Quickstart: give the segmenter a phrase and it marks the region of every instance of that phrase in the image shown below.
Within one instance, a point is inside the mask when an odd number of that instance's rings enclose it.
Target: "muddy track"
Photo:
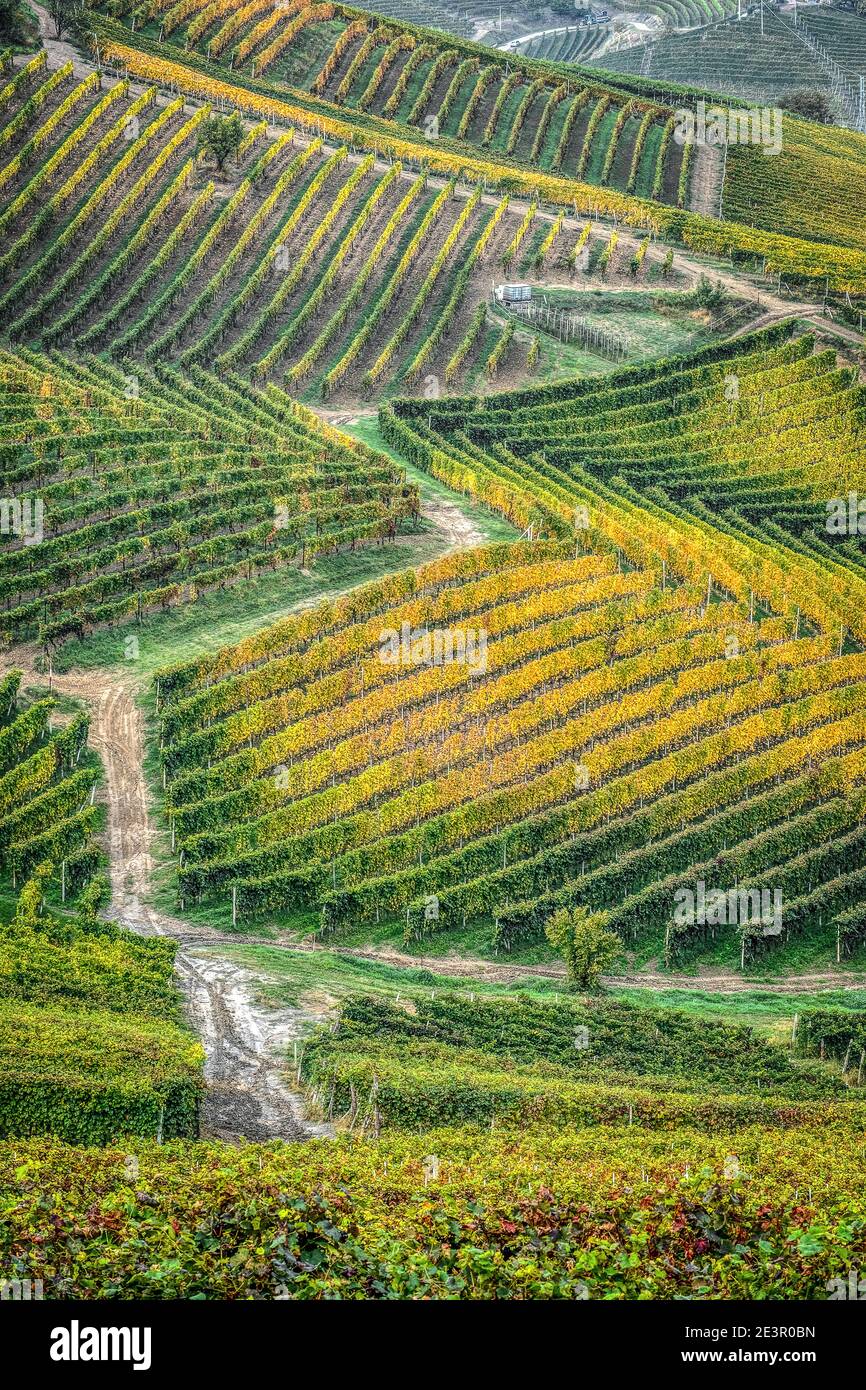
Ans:
[[[102,760],[106,780],[107,830],[106,839],[112,895],[109,916],[142,935],[167,935],[179,941],[176,970],[184,992],[188,1020],[205,1046],[207,1091],[203,1112],[203,1134],[224,1139],[302,1139],[331,1132],[328,1127],[305,1121],[300,1100],[287,1083],[286,1060],[289,1044],[309,1031],[318,1018],[293,1007],[267,1007],[260,1002],[255,975],[203,947],[218,940],[217,935],[156,911],[146,904],[153,864],[153,831],[143,770],[143,717],[134,699],[136,685],[105,671],[54,675],[53,688],[88,705],[91,717],[89,742]],[[45,682],[34,670],[34,651],[18,652],[14,663],[25,671],[25,682]]]
[[[257,979],[252,973],[212,952],[199,953],[183,949],[177,955],[177,970],[183,984],[188,1009],[205,1046],[207,1090],[202,1115],[202,1127],[209,1135],[230,1140],[240,1136],[261,1142],[277,1136],[286,1139],[302,1139],[331,1133],[330,1126],[308,1122],[304,1117],[301,1099],[287,1087],[280,1067],[273,1064],[274,1053],[286,1056],[291,1043],[302,1038],[309,1029],[311,1018],[298,1009],[271,1009],[256,1002]]]

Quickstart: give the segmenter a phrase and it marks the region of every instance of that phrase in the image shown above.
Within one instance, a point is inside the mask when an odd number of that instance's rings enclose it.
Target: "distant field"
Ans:
[[[608,71],[676,82],[751,100],[775,102],[796,89],[817,88],[832,92],[831,80],[796,33],[790,15],[779,15],[766,5],[762,22],[759,13],[747,14],[740,21],[736,20],[737,5],[727,6],[728,21],[714,24],[699,33],[667,33],[649,46],[649,56],[644,46],[607,52],[589,62]],[[855,85],[864,69],[863,56],[866,49],[866,19],[847,13],[802,4],[797,12],[800,20],[842,66]]]
[[[295,88],[369,119],[386,118],[430,138],[458,139],[530,166],[629,192],[635,187],[650,121],[664,127],[672,112],[667,104],[625,95],[598,82],[522,71],[495,50],[451,48],[443,37],[401,29],[399,23],[328,4],[302,8],[299,2],[280,6],[260,4],[224,14],[218,5],[149,5],[149,21],[140,32],[146,37],[159,36],[187,52],[202,54],[242,78],[264,79],[277,91]],[[666,142],[660,186],[664,202],[677,202],[682,148]]]

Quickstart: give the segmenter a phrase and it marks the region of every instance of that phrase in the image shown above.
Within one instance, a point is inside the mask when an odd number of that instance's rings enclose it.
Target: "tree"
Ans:
[[[586,907],[561,908],[548,920],[545,930],[548,941],[562,956],[566,964],[570,988],[586,991],[597,990],[601,974],[620,956],[622,945],[619,936],[605,929],[602,914],[591,914]]]
[[[19,11],[18,0],[0,0],[0,39],[7,41],[14,37],[20,17]]]
[[[55,38],[60,39],[64,33],[74,35],[80,31],[84,25],[87,17],[86,5],[80,0],[48,0],[47,6],[48,12],[55,24]]]
[[[35,40],[34,47],[39,46],[36,38],[36,27],[30,12],[26,11],[20,0],[0,0],[0,42],[4,47],[8,44],[20,44]]]
[[[717,309],[727,304],[727,296],[720,282],[716,282],[715,287],[705,274],[701,274],[693,292],[694,301],[700,307],[710,309]]]
[[[231,154],[236,152],[244,136],[244,127],[239,115],[235,112],[232,116],[225,118],[217,115],[209,117],[202,126],[198,144],[198,149],[213,157],[219,170],[223,169],[226,161]]]
[[[802,89],[787,94],[780,103],[782,108],[790,113],[820,124],[834,124],[834,116],[827,93],[819,89]]]

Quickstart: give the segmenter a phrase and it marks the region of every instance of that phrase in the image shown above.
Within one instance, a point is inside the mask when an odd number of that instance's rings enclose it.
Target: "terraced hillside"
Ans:
[[[93,877],[101,860],[94,836],[99,824],[99,809],[92,804],[99,775],[98,763],[85,753],[89,720],[82,712],[52,728],[55,706],[50,697],[27,702],[21,695],[21,671],[12,671],[0,681],[0,832],[0,871],[13,891],[36,872],[37,876],[28,901],[38,906],[50,885],[56,888],[61,902],[74,899]]]
[[[737,0],[655,0],[618,0],[616,5],[607,7],[610,18],[606,23],[569,23],[565,20],[535,35],[508,45],[511,49],[528,58],[559,63],[581,64],[594,61],[605,67],[604,55],[628,52],[630,46],[650,29],[648,19],[656,22],[653,40],[672,30],[693,30],[702,26],[715,24],[737,12]],[[615,71],[618,65],[615,60],[611,66]]]
[[[637,262],[628,241],[608,256],[611,233],[602,223],[580,223],[452,181],[442,182],[290,130],[272,137],[262,121],[248,127],[238,156],[222,171],[198,151],[197,133],[209,108],[190,113],[151,87],[134,94],[125,79],[102,88],[96,75],[78,83],[69,71],[50,73],[53,93],[36,115],[31,108],[32,81],[21,82],[15,107],[23,118],[0,179],[0,224],[9,240],[0,262],[0,298],[12,342],[79,353],[108,353],[129,374],[132,361],[188,368],[205,364],[261,382],[272,379],[311,402],[368,396],[374,387],[416,389],[430,380],[448,388],[483,366],[497,321],[485,308],[495,276],[526,274],[560,283],[659,281],[666,253],[647,239]],[[529,375],[526,343],[516,340],[505,365]],[[633,158],[629,181],[638,179],[641,163]]]
[[[479,492],[487,469],[501,472],[511,505],[522,518],[533,497],[546,526],[557,529],[557,512],[568,525],[570,514],[556,488],[615,487],[624,499],[636,490],[645,508],[656,487],[685,509],[684,516],[698,515],[703,495],[729,495],[745,508],[744,519],[770,525],[769,503],[774,502],[782,542],[821,562],[845,556],[844,571],[863,564],[859,531],[834,536],[827,526],[827,501],[863,484],[863,390],[854,371],[838,367],[834,351],[815,354],[811,337],[795,335],[789,321],[729,343],[711,346],[689,358],[670,359],[609,378],[600,392],[598,383],[565,383],[536,391],[508,393],[487,404],[456,400],[429,409],[405,400],[384,411],[386,433],[404,443],[408,455],[429,462],[429,450],[443,431],[451,447],[435,464],[444,470],[477,463]],[[833,581],[820,587],[831,608],[815,595],[814,617],[820,621],[834,613],[857,635],[861,630],[856,603],[845,611],[842,589],[832,598]],[[716,577],[725,585],[745,558],[727,555]],[[763,595],[773,605],[780,597],[769,586]],[[617,543],[638,559],[641,551]],[[454,442],[469,446],[465,459]],[[810,588],[819,581],[813,570]]]
[[[812,36],[819,42],[832,59],[839,63],[852,83],[858,83],[860,76],[866,72],[866,25],[864,17],[840,11],[815,7],[802,10],[800,16],[801,22]]]
[[[276,379],[315,401],[338,392],[355,395],[397,377],[411,385],[435,367],[443,380],[455,351],[471,328],[478,337],[491,275],[518,267],[530,253],[537,264],[566,262],[575,238],[526,210],[453,183],[432,185],[427,178],[314,139],[296,140],[291,129],[272,139],[262,122],[248,129],[238,159],[224,173],[200,161],[196,141],[206,106],[189,116],[180,100],[159,99],[153,86],[133,95],[125,79],[102,89],[97,76],[79,82],[60,68],[46,78],[52,92],[35,110],[30,79],[19,84],[8,162],[0,172],[0,223],[9,245],[0,262],[0,299],[11,340],[82,353],[108,351],[118,362],[213,364],[219,373],[235,370],[259,380]],[[598,227],[583,237],[587,266],[600,254],[607,235]]]
[[[532,38],[516,46],[516,50],[520,55],[528,58],[559,63],[584,63],[604,46],[610,37],[610,29],[606,26],[598,25],[566,26],[548,31],[541,36]]]
[[[785,117],[782,121],[780,153],[769,156],[753,145],[733,144],[728,147],[722,206],[725,217],[769,229],[808,236],[815,241],[840,242],[866,249],[866,225],[857,210],[866,169],[866,135]]]
[[[646,228],[698,252],[745,261],[805,285],[823,277],[826,287],[850,295],[861,293],[866,281],[861,220],[853,213],[862,170],[862,138],[852,137],[829,177],[808,123],[797,124],[798,152],[791,180],[784,179],[759,227],[747,176],[734,221],[716,221],[722,152],[678,142],[673,109],[698,100],[699,92],[647,79],[588,84],[569,67],[535,63],[456,39],[447,45],[434,31],[394,31],[368,14],[347,10],[327,21],[314,6],[295,12],[274,11],[260,22],[285,23],[278,61],[296,66],[280,78],[277,61],[252,75],[252,49],[237,61],[233,51],[226,59],[235,24],[247,23],[245,7],[226,19],[208,10],[200,14],[231,29],[220,55],[207,57],[182,31],[181,17],[167,39],[156,19],[135,30],[101,15],[93,16],[93,49],[122,75],[129,72],[164,87],[297,128],[307,135],[357,147],[412,168],[573,209],[575,213],[602,214]],[[798,225],[792,207],[814,175],[827,199],[822,224]]]
[[[199,368],[183,379],[169,366],[138,367],[135,377],[86,357],[78,362],[26,353],[0,357],[5,399],[3,425],[4,486],[14,488],[23,523],[4,532],[0,563],[6,641],[37,638],[48,647],[72,635],[195,599],[202,591],[248,579],[259,570],[312,561],[316,555],[361,543],[382,543],[417,516],[417,494],[391,460],[339,435],[275,389],[259,395],[241,381],[220,380]],[[38,535],[27,531],[24,518],[40,528]]]
[[[536,169],[560,173],[592,184],[626,190],[635,149],[640,140],[636,188],[650,194],[661,137],[672,110],[669,106],[536,67],[509,66],[503,53],[458,41],[451,47],[441,37],[337,5],[262,4],[241,7],[160,3],[156,0],[141,14],[135,31],[208,58],[241,79],[264,80],[278,93],[291,88],[309,93],[326,103],[371,118],[387,118],[428,139],[457,140]],[[661,200],[677,203],[683,148],[667,140]]]
[[[588,59],[606,71],[645,76],[655,80],[691,85],[727,96],[776,104],[798,89],[824,89],[839,112],[831,77],[799,34],[791,14],[781,14],[765,5],[763,18],[758,14],[746,15],[738,22],[734,5],[732,19],[706,28],[702,33],[666,33],[650,45],[603,53],[597,60]],[[840,63],[855,86],[864,70],[861,58],[866,40],[866,22],[856,15],[803,6],[799,9],[798,22],[821,43],[831,57]]]
[[[626,941],[665,938],[668,958],[701,944],[701,930],[679,935],[670,930],[671,896],[678,883],[721,872],[724,889],[770,876],[790,900],[785,939],[839,937],[840,952],[856,945],[863,928],[862,799],[853,793],[863,774],[862,541],[845,537],[832,549],[824,529],[828,498],[863,479],[862,387],[786,327],[676,363],[639,369],[587,389],[575,384],[474,402],[400,402],[382,411],[386,438],[414,462],[553,540],[472,553],[359,592],[357,600],[286,622],[238,648],[160,674],[162,745],[182,901],[231,900],[235,918],[282,912],[336,931],[389,918],[402,923],[407,942],[491,920],[497,950],[540,939],[555,908],[578,903],[601,913]],[[735,955],[745,963],[777,943],[758,926],[744,930]],[[448,631],[461,649],[437,663],[433,634]],[[751,461],[757,437],[766,445],[760,469]],[[802,440],[814,441],[805,465]]]
[[[733,221],[816,240],[839,242],[863,248],[866,243],[863,220],[857,211],[866,170],[866,135],[785,117],[779,135],[781,149],[769,153],[749,143],[730,143],[727,153],[721,215]],[[763,22],[756,16],[710,28],[701,35],[671,35],[646,48],[612,52],[600,61],[608,69],[697,86],[726,96],[777,104],[799,89],[827,90],[839,116],[846,115],[831,91],[832,78],[802,40],[789,17],[767,10]],[[801,23],[847,71],[849,81],[856,84],[866,65],[857,55],[866,53],[866,22],[856,16],[805,9]]]
[[[436,0],[386,0],[382,3],[354,6],[359,9],[365,9],[401,23],[427,27],[465,37],[472,37],[473,24],[467,17],[466,5],[441,3]]]
[[[633,10],[661,17],[669,28],[691,30],[713,24],[737,12],[737,0],[650,0],[649,4],[641,0],[617,0],[616,9],[626,11]]]

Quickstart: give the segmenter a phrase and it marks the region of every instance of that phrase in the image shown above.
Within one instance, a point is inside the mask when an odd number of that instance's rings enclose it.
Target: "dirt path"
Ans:
[[[705,145],[698,145],[694,161],[691,182],[691,197],[690,204],[693,211],[707,217],[719,218],[721,207],[723,167],[723,153],[721,147]]]
[[[487,539],[484,534],[469,517],[465,515],[458,505],[446,498],[425,500],[421,507],[422,516],[429,520],[447,535],[450,550],[466,548],[483,544]]]
[[[462,510],[458,504],[445,497],[422,500],[421,515],[435,525],[447,537],[449,550],[468,548],[487,543],[488,538]],[[335,428],[355,425],[361,417],[374,417],[378,412],[377,408],[350,410],[331,410],[314,406],[315,413]]]
[[[865,977],[850,972],[829,970],[794,976],[779,976],[767,981],[745,977],[735,972],[710,967],[695,975],[660,974],[650,970],[632,974],[602,977],[604,985],[610,988],[637,988],[655,991],[671,989],[722,994],[749,992],[784,993],[812,993],[828,990],[865,989]],[[260,943],[288,950],[327,950],[347,957],[371,960],[401,968],[421,968],[440,975],[508,986],[514,986],[533,978],[565,980],[565,967],[559,964],[537,965],[508,964],[476,958],[452,955],[442,956],[421,956],[402,952],[389,948],[349,948],[336,945],[302,944],[256,938]]]
[[[47,53],[49,68],[60,67],[72,60],[75,77],[85,77],[93,68],[93,63],[88,59],[84,59],[72,44],[56,37],[56,26],[44,6],[29,0],[29,8],[35,15],[38,22],[39,34]]]
[[[84,701],[91,713],[89,742],[102,758],[106,781],[107,845],[112,896],[110,916],[138,933],[168,935],[180,941],[175,967],[184,991],[189,1022],[205,1043],[208,1090],[203,1113],[203,1133],[225,1139],[301,1139],[330,1132],[328,1128],[304,1120],[300,1100],[286,1083],[285,1055],[290,1042],[303,1035],[317,1019],[297,1008],[262,1006],[255,975],[212,953],[200,954],[195,947],[214,940],[214,934],[153,910],[146,902],[154,862],[152,847],[154,837],[143,770],[143,718],[134,698],[135,684],[102,671],[54,675],[53,690]],[[24,670],[26,682],[46,680],[34,668],[32,649],[3,664],[8,670],[15,664]]]
[[[258,1002],[258,980],[254,974],[211,951],[205,953],[183,949],[178,953],[177,968],[186,996],[188,1010],[205,1047],[207,1091],[202,1116],[202,1130],[215,1137],[230,1140],[240,1136],[261,1142],[274,1137],[301,1139],[333,1133],[329,1125],[312,1123],[304,1117],[301,1098],[285,1085],[283,1066],[273,1064],[275,1056],[286,1058],[291,1044],[303,1037],[316,1019],[299,1009],[266,1007]]]

